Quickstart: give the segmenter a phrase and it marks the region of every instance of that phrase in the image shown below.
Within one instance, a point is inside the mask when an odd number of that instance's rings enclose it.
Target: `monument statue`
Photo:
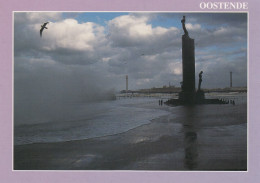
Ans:
[[[189,37],[189,35],[185,25],[185,16],[183,16],[183,19],[181,21],[184,32],[184,35],[188,37]]]
[[[182,85],[182,89],[179,95],[179,99],[184,103],[189,104],[193,104],[195,99],[195,89],[196,91],[195,82],[195,54],[194,39],[190,38],[187,30],[185,26],[185,17],[184,15],[181,21],[183,30],[184,30],[184,34],[182,36],[182,68],[183,74]]]
[[[198,89],[196,92],[195,79],[196,81],[195,72],[195,43],[194,45],[195,40],[194,39],[190,37],[185,25],[185,17],[184,15],[181,21],[184,33],[182,36],[182,82],[180,82],[181,87],[181,91],[179,93],[178,99],[173,98],[165,102],[165,104],[172,105],[187,105],[208,104],[226,104],[227,102],[219,100],[220,99],[207,99],[206,100],[204,91],[201,88],[203,70],[199,74],[199,78]]]
[[[203,72],[202,70],[199,74],[199,81],[198,90],[199,92],[201,87],[202,77]]]

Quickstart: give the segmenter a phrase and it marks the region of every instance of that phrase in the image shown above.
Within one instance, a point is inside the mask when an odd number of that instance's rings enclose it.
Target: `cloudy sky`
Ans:
[[[171,84],[179,87],[182,80],[182,64],[181,37],[183,33],[181,22],[182,16],[186,14],[186,26],[191,38],[195,39],[196,78],[201,70],[204,70],[202,88],[216,88],[229,86],[229,72],[233,71],[233,86],[247,86],[247,13],[151,13],[145,12],[141,13],[131,12],[25,12],[14,12],[14,75],[15,97],[19,99],[33,96],[36,98],[40,96],[55,96],[55,98],[73,96],[77,98],[91,97],[101,91],[119,91],[125,89],[125,75],[129,76],[129,89],[133,90],[138,89],[156,87]],[[50,21],[41,38],[39,32],[42,23]]]

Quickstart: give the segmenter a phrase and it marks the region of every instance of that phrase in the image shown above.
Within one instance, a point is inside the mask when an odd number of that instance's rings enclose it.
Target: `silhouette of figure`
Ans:
[[[42,33],[44,29],[49,29],[45,26],[50,22],[45,22],[42,26],[41,24],[40,35],[42,38]]]
[[[203,71],[202,70],[199,74],[199,81],[198,90],[200,91],[201,86],[202,78]]]
[[[189,35],[185,25],[185,16],[183,16],[183,19],[181,21],[184,32],[184,36],[190,37],[189,36]]]

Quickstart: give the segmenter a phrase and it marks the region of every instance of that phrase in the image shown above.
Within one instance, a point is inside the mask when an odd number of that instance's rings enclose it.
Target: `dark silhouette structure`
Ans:
[[[42,26],[41,24],[40,35],[42,38],[42,33],[44,29],[49,29],[46,27],[49,22],[45,22]]]
[[[183,78],[182,82],[180,82],[182,91],[179,94],[179,98],[177,99],[171,99],[166,102],[165,103],[169,105],[184,105],[205,104],[226,104],[226,102],[218,99],[205,99],[205,95],[203,90],[201,90],[202,76],[203,72],[202,70],[199,74],[199,78],[198,89],[196,92],[195,83],[195,52],[194,39],[190,38],[190,37],[185,25],[186,20],[184,15],[182,21],[181,19],[182,26],[184,33],[182,36],[182,70]]]
[[[202,70],[199,74],[199,78],[198,91],[202,90],[201,89],[201,87],[202,77],[203,71]]]
[[[187,30],[185,24],[185,17],[184,15],[182,21],[181,19],[182,26],[184,33],[184,35],[182,35],[182,66],[183,76],[182,91],[179,95],[179,99],[188,104],[189,103],[193,103],[195,99],[195,55],[194,48],[195,50],[194,43],[194,39],[190,38]]]
[[[230,72],[230,88],[232,88],[232,72]]]
[[[189,37],[189,35],[185,25],[185,16],[183,16],[183,19],[181,21],[184,32],[184,36]]]
[[[204,104],[206,102],[205,95],[203,90],[201,90],[202,76],[203,72],[202,70],[199,74],[199,78],[198,89],[196,93],[195,102],[197,104]]]

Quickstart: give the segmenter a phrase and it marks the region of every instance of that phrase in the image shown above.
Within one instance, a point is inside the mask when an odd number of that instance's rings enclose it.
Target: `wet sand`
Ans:
[[[120,134],[103,137],[84,140],[54,143],[31,144],[14,146],[14,169],[17,170],[236,170],[247,170],[247,108],[245,103],[240,105],[202,105],[190,107],[178,106],[180,107],[162,107],[166,110],[170,110],[171,114],[152,120],[151,123],[144,125]]]

